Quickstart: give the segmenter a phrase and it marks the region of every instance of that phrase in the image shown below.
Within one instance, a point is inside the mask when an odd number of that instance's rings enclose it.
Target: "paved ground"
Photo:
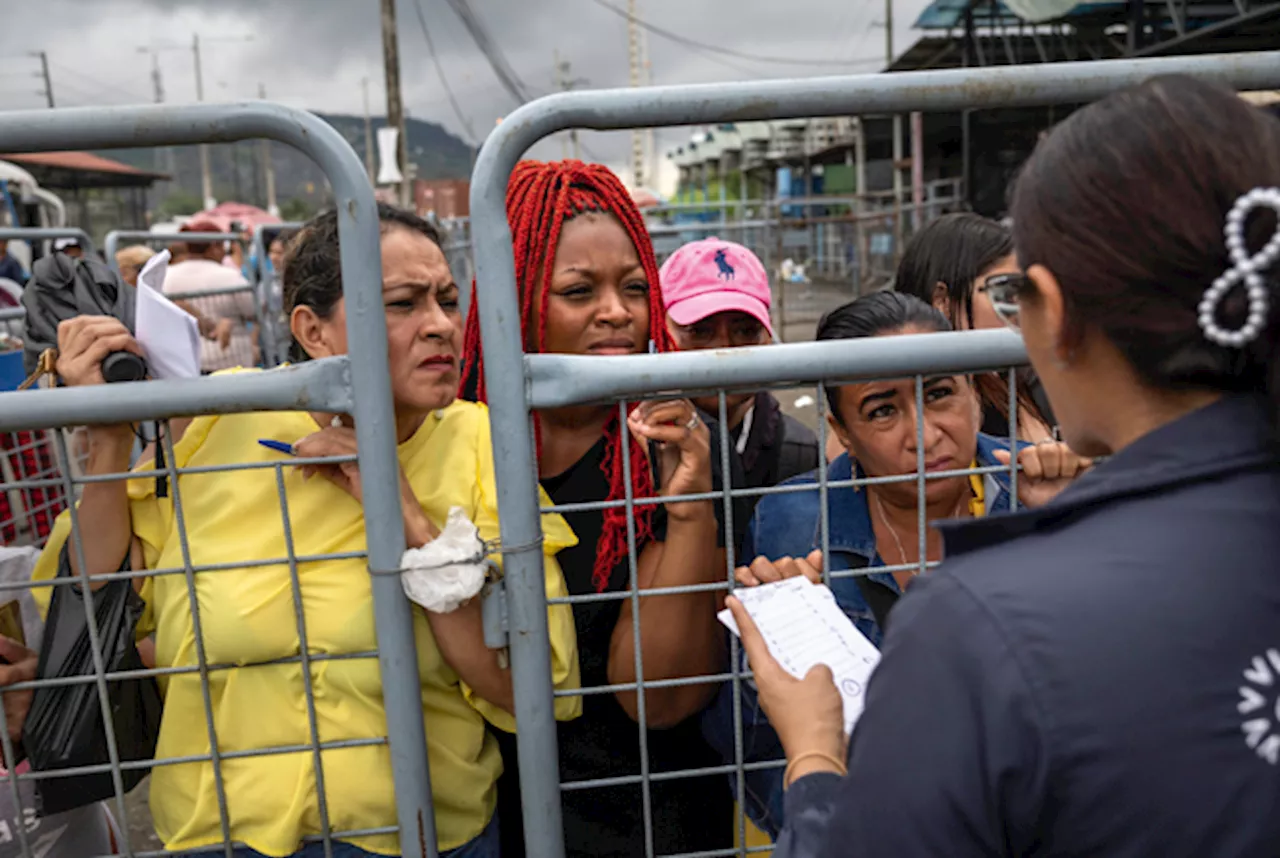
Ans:
[[[148,800],[150,783],[148,777],[126,797],[126,808],[129,818],[129,833],[130,845],[135,852],[163,849],[163,845],[155,835],[149,808]]]
[[[823,314],[855,298],[854,286],[847,283],[812,283],[808,284],[789,284],[781,294],[775,285],[775,306],[780,320],[777,324],[779,337],[784,343],[805,342],[813,340],[818,322]],[[817,420],[816,399],[816,386],[802,388],[775,390],[774,394],[785,411],[815,429]]]

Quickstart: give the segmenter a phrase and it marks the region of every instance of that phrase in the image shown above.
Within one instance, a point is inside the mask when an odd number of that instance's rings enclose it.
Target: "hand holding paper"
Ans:
[[[198,377],[200,373],[200,336],[196,319],[177,306],[162,294],[163,285],[169,259],[169,251],[165,250],[150,259],[139,274],[138,282],[135,338],[143,350],[152,377],[157,379],[190,378]]]
[[[866,684],[879,659],[879,653],[839,609],[829,589],[802,576],[756,587],[739,589],[719,619],[741,637],[752,667],[761,703],[790,758],[814,750],[842,760],[847,739],[862,711]]]

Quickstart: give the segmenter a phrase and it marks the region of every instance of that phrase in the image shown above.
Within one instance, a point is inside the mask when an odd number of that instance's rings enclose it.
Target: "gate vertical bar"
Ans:
[[[438,851],[427,761],[427,748],[411,609],[397,574],[406,545],[400,499],[400,471],[388,359],[388,343],[385,312],[381,297],[380,229],[374,197],[359,160],[348,146],[342,176],[331,175],[339,221],[339,236],[348,342],[361,344],[349,354],[355,405],[358,462],[361,475],[368,554],[389,745],[400,828],[400,853],[407,858],[434,858]],[[368,277],[376,284],[366,289],[351,288]]]
[[[512,240],[505,214],[506,181],[524,148],[491,146],[492,134],[477,157],[476,176],[488,178],[472,184],[473,236],[477,283],[485,283],[485,299],[472,298],[471,312],[479,311],[497,488],[503,562],[509,613],[510,658],[518,737],[518,758],[526,848],[529,858],[563,858],[564,850],[559,781],[558,748],[550,664],[551,659],[541,544],[541,529],[534,443],[522,362],[522,338]]]

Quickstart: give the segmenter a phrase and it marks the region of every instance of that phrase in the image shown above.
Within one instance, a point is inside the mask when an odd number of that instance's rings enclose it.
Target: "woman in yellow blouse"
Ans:
[[[488,419],[484,406],[455,400],[461,327],[455,285],[433,227],[412,215],[381,206],[383,274],[406,537],[410,548],[430,543],[454,506],[461,507],[487,541],[499,535]],[[484,642],[479,599],[447,614],[413,609],[439,850],[467,858],[496,857],[495,785],[503,763],[487,724],[514,731],[510,673]],[[130,556],[133,568],[171,569],[184,567],[173,499],[180,496],[192,565],[235,564],[289,556],[273,467],[181,475],[164,499],[155,495],[155,478],[85,484],[78,516],[90,575],[113,573]],[[242,666],[209,672],[214,722],[220,753],[309,745],[311,732],[300,663],[267,664],[299,653],[289,568],[282,564],[198,574],[196,585],[207,663]],[[236,855],[322,855],[321,844],[300,842],[322,833],[317,775],[311,750],[221,760],[231,838],[246,845]],[[355,432],[329,415],[298,412],[199,417],[173,429],[178,468],[280,460],[259,438],[293,444],[298,456],[319,457],[355,453]],[[297,359],[345,354],[348,347],[339,273],[337,219],[332,213],[315,218],[293,242],[283,283]],[[283,471],[294,557],[365,550],[359,471],[354,463]],[[297,564],[309,652],[338,655],[372,651],[376,642],[369,577],[362,558]],[[323,785],[331,832],[369,830],[397,823],[388,746],[374,743],[321,751]],[[316,725],[322,744],[377,739],[386,729],[377,662],[366,657],[312,662]],[[216,846],[223,836],[211,762],[157,765],[152,774],[151,807],[158,835],[171,850]],[[160,575],[141,584],[159,667],[196,664],[192,618],[184,575]],[[115,319],[82,316],[60,327],[58,372],[68,386],[103,383],[99,363],[111,351],[139,349]],[[167,678],[157,760],[209,753],[200,677],[190,672]],[[578,663],[570,608],[549,609],[554,681],[558,688],[578,687]],[[127,471],[133,434],[128,425],[91,429],[89,475]],[[577,541],[560,516],[544,516],[546,584],[549,597],[567,593],[554,555]],[[334,856],[400,855],[396,835],[339,836]],[[50,578],[69,527],[64,516],[36,575]],[[560,697],[556,717],[576,718],[581,698]]]

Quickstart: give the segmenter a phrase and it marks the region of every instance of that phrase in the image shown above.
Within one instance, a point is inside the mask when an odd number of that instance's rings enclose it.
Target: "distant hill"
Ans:
[[[156,185],[149,206],[167,215],[198,205],[201,191],[200,161],[197,147],[174,147],[167,151],[137,149],[102,151],[98,154],[144,169],[172,175],[175,181]],[[436,123],[410,118],[407,122],[409,157],[420,178],[466,178],[470,175],[472,152],[468,145]],[[260,142],[211,145],[210,159],[215,195],[220,200],[233,200],[265,206],[265,190],[260,162]],[[293,200],[296,208],[315,211],[331,197],[323,174],[305,155],[283,144],[270,143],[271,157],[276,176],[276,197],[283,209]],[[365,149],[363,116],[317,114],[341,133],[363,163]],[[386,124],[382,117],[373,118],[373,131]],[[373,150],[376,170],[376,142]]]

